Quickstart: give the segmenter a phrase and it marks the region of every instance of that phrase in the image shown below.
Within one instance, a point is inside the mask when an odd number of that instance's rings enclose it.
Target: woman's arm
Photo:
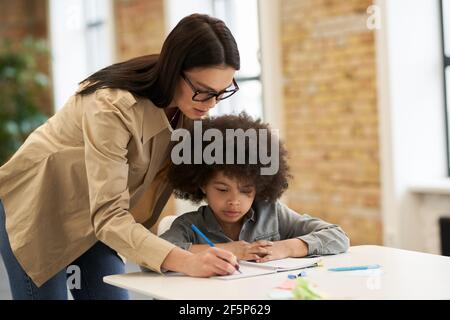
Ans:
[[[171,250],[163,262],[161,267],[171,271],[181,272],[191,276],[200,277],[207,277],[215,275],[225,275],[234,273],[237,265],[237,258],[230,252],[217,248],[209,247],[196,253],[192,253],[177,247]]]
[[[129,128],[133,126],[132,119],[124,114],[131,105],[122,105],[129,100],[110,101],[110,97],[104,92],[95,92],[90,104],[85,107],[82,120],[82,127],[85,146],[85,160],[89,190],[91,219],[95,234],[98,239],[128,259],[144,267],[160,272],[161,265],[169,270],[179,271],[194,276],[210,276],[214,274],[225,274],[233,271],[236,260],[232,254],[221,250],[209,250],[202,254],[196,255],[177,248],[169,242],[154,235],[141,224],[137,223],[129,211],[129,203],[127,146],[131,137]]]
[[[97,238],[129,260],[160,272],[160,266],[167,254],[173,249],[174,245],[155,236],[141,224],[137,223],[129,211],[129,204],[130,198],[128,186],[128,151],[127,147],[132,135],[129,128],[133,127],[133,117],[126,116],[125,112],[132,105],[124,105],[129,100],[125,99],[113,99],[109,94],[109,90],[100,90],[85,98],[88,104],[83,108],[82,125],[85,153],[86,172],[89,190],[90,208],[92,225]]]

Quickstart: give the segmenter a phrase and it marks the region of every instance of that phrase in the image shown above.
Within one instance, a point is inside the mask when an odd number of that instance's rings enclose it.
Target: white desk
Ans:
[[[349,252],[339,255],[323,257],[324,267],[307,269],[307,280],[332,299],[450,299],[450,257],[441,256],[386,247],[365,245],[351,247]],[[282,272],[279,273],[227,281],[210,278],[195,278],[184,276],[165,276],[154,273],[133,273],[108,276],[103,279],[106,283],[140,293],[157,299],[224,300],[257,300],[270,299],[269,294],[277,286],[287,279],[287,275],[296,272]],[[378,264],[382,266],[381,272],[370,270],[366,271],[334,272],[326,271],[330,267],[359,265]]]

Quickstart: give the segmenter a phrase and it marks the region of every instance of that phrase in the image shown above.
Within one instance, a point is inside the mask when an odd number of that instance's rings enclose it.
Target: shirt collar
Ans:
[[[163,108],[156,107],[151,100],[147,99],[143,99],[145,100],[144,109],[143,124],[143,142],[144,144],[153,137],[163,130],[168,129],[171,134],[174,130],[168,120]],[[176,129],[185,127],[189,120],[180,110],[180,115],[177,124],[175,128]]]
[[[246,219],[251,220],[251,221],[256,222],[256,217],[255,212],[253,208],[253,205],[248,212],[246,216]]]
[[[199,208],[199,211],[202,211],[204,218],[205,223],[208,230],[209,231],[221,231],[222,229],[219,223],[211,209],[208,205]]]
[[[204,217],[205,224],[208,231],[218,231],[222,230],[222,229],[212,210],[209,205],[207,205],[199,208],[198,212],[203,213]],[[254,211],[252,207],[251,207],[247,214],[244,217],[244,224],[247,220],[251,220],[253,222],[257,221],[256,220],[256,216]]]

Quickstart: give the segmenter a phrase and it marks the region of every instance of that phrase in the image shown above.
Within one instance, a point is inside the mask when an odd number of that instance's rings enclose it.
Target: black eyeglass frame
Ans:
[[[205,102],[209,100],[214,97],[216,98],[216,101],[220,101],[229,98],[239,90],[239,86],[234,78],[232,83],[235,87],[231,90],[225,89],[219,92],[212,91],[206,90],[208,91],[198,89],[194,86],[189,78],[183,73],[181,75],[184,80],[185,80],[192,90],[193,92],[192,100],[198,102]],[[208,94],[209,96],[208,98],[202,99],[196,99],[196,97],[200,94]],[[224,94],[226,93],[230,93],[230,94],[224,97],[219,97]]]

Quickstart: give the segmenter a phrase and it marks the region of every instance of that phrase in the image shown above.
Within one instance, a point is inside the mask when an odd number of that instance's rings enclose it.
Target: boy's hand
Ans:
[[[238,260],[256,260],[260,259],[265,256],[270,252],[273,242],[268,241],[264,240],[261,240],[251,243],[242,240],[240,241],[235,241],[226,243],[216,244],[216,246],[225,250],[232,252],[236,256]]]
[[[289,257],[305,257],[308,253],[308,245],[303,241],[299,239],[295,238],[296,239],[291,239],[273,242],[273,246],[270,249],[267,255],[256,260],[256,262],[264,262],[281,259]]]

